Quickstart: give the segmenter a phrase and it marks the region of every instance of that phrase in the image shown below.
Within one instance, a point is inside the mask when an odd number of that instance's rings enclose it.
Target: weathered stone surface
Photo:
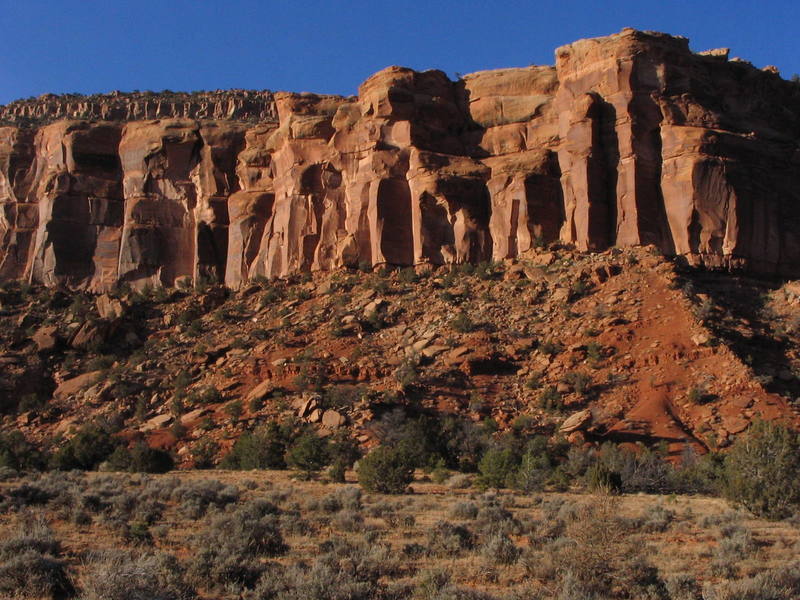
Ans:
[[[329,429],[335,429],[345,424],[346,423],[346,419],[343,415],[338,412],[334,410],[329,409],[324,411],[322,415],[321,421],[323,426]]]
[[[128,121],[163,118],[228,119],[238,120],[251,119],[272,120],[276,118],[273,95],[269,90],[230,90],[224,91],[191,93],[179,92],[160,93],[144,92],[125,93],[116,91],[106,95],[83,96],[74,94],[59,95],[45,94],[32,101],[16,101],[0,108],[0,120],[10,122],[33,121],[37,123],[48,123],[56,120],[80,118],[113,121]]]
[[[82,115],[101,120],[64,120],[35,128],[0,127],[0,276],[104,291],[121,281],[137,287],[172,284],[181,279],[213,278],[236,288],[256,276],[279,277],[301,270],[329,270],[362,264],[421,265],[509,259],[559,239],[586,251],[647,243],[694,264],[742,268],[769,274],[800,275],[800,94],[796,85],[741,61],[728,61],[724,52],[691,53],[686,39],[627,29],[613,36],[579,41],[556,50],[556,65],[478,72],[453,83],[441,72],[389,67],[366,79],[355,97],[284,93],[211,95],[204,101],[128,96],[89,100],[49,97],[35,103],[16,103],[0,111],[8,119],[39,117],[43,122]]]
[[[88,388],[98,381],[101,375],[101,371],[92,371],[80,375],[62,382],[55,390],[53,396],[56,399],[66,399],[75,394]]]
[[[163,415],[158,415],[150,419],[146,422],[140,427],[140,431],[145,432],[163,428],[174,420],[173,416],[169,414],[161,414]]]
[[[247,395],[245,399],[248,404],[254,401],[260,401],[267,397],[272,392],[273,386],[271,380],[267,379],[256,385]]]
[[[112,298],[108,294],[103,294],[98,296],[95,302],[100,318],[111,321],[122,318],[124,316],[126,309],[125,305],[119,300]]]
[[[592,422],[592,415],[591,410],[585,409],[572,414],[564,421],[560,427],[560,433],[570,433],[584,428]]]
[[[43,326],[36,331],[32,337],[33,342],[36,344],[38,352],[44,353],[53,351],[57,346],[59,342],[58,330],[57,326]]]

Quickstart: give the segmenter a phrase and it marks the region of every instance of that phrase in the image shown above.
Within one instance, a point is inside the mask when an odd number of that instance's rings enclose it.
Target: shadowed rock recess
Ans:
[[[648,243],[694,264],[789,276],[800,276],[800,85],[782,79],[772,67],[760,71],[745,61],[729,60],[725,49],[693,54],[685,38],[627,29],[608,37],[579,41],[556,50],[556,65],[476,72],[454,82],[441,72],[389,67],[365,80],[356,97],[260,92],[156,95],[134,94],[79,98],[50,96],[0,107],[0,151],[0,277],[103,291],[122,281],[134,286],[171,285],[181,278],[216,278],[235,288],[255,276],[278,277],[302,270],[332,270],[343,266],[440,264],[512,258],[535,245],[560,240],[586,251]]]

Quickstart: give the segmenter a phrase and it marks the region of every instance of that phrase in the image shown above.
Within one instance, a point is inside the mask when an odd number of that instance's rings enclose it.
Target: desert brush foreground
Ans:
[[[411,485],[413,493],[397,497],[362,492],[348,472],[348,484],[293,480],[285,471],[217,472],[188,471],[169,475],[56,473],[5,480],[2,484],[3,503],[0,584],[5,598],[74,597],[92,600],[212,598],[429,599],[646,598],[693,599],[796,598],[800,590],[800,568],[795,559],[800,539],[798,520],[775,522],[757,519],[717,499],[700,496],[610,495],[479,491],[459,474],[438,485],[420,474]]]

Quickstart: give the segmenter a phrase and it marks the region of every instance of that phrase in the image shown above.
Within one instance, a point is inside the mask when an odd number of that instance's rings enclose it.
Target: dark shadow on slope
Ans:
[[[798,343],[781,330],[781,322],[771,314],[766,304],[766,295],[771,291],[780,287],[784,281],[773,279],[760,279],[726,272],[695,269],[686,269],[681,274],[681,284],[685,293],[693,302],[696,315],[714,335],[718,340],[724,343],[746,364],[752,368],[755,375],[767,391],[793,398],[800,396],[800,379],[786,376],[795,370],[789,354],[798,349]]]

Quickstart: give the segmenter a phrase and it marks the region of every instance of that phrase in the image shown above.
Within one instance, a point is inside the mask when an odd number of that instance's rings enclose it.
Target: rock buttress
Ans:
[[[129,119],[123,124],[104,111],[107,121],[61,121],[35,129],[0,127],[0,276],[102,290],[123,281],[135,286],[174,284],[178,279],[216,279],[236,288],[256,276],[282,277],[297,271],[333,270],[346,266],[443,264],[514,258],[532,247],[560,240],[587,251],[648,243],[694,264],[790,276],[800,276],[800,86],[718,51],[693,54],[684,38],[625,29],[609,37],[579,41],[556,50],[556,64],[478,72],[452,82],[442,72],[390,67],[364,81],[357,97],[283,93],[189,110],[195,118]],[[236,119],[260,109],[258,125]]]

